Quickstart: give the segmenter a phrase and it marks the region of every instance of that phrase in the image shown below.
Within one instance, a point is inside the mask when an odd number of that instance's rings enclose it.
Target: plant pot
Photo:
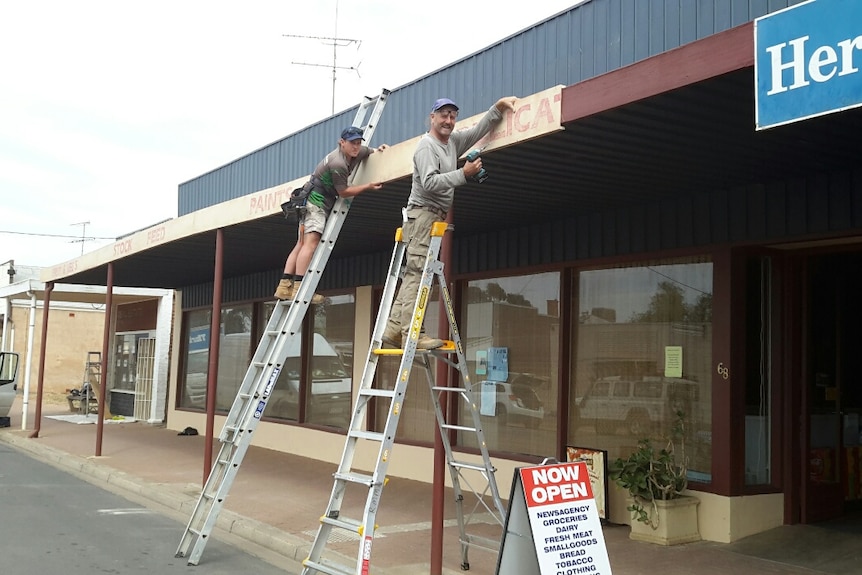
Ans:
[[[651,502],[644,502],[643,507],[650,513],[651,524],[632,519],[630,539],[648,542],[661,545],[676,545],[700,540],[697,515],[698,497],[684,496],[670,500],[657,500],[654,508]]]

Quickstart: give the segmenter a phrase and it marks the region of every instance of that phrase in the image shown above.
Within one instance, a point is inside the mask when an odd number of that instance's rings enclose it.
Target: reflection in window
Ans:
[[[265,417],[269,418],[299,421],[299,385],[302,368],[301,359],[302,342],[300,337],[293,337],[288,340],[287,354],[266,407]],[[264,330],[270,319],[275,308],[275,302],[263,302],[262,309],[262,318],[258,325],[259,332],[255,338],[259,341],[263,336]]]
[[[560,275],[554,272],[520,276],[469,281],[467,286],[464,319],[461,331],[471,381],[481,394],[481,421],[489,450],[522,453],[553,455],[556,451],[555,441],[558,383],[557,378],[558,370]],[[477,447],[475,433],[462,431],[458,440],[464,446]],[[461,405],[460,423],[472,427],[472,417]],[[507,362],[504,370],[499,368],[500,349],[504,351]]]
[[[267,418],[300,421],[300,399],[301,389],[305,388],[305,422],[336,426],[346,428],[351,414],[351,407],[354,316],[355,312],[354,295],[327,296],[326,304],[309,307],[308,317],[313,318],[313,330],[311,346],[303,344],[300,337],[291,338],[288,343],[287,355],[273,390],[265,412]],[[274,309],[274,302],[266,302],[263,307],[264,316],[260,325],[261,334]],[[313,355],[308,360],[308,374],[303,373],[302,354],[309,347],[313,348]]]
[[[216,404],[216,411],[228,411],[231,407],[244,378],[250,361],[251,348],[252,304],[223,307],[221,315]],[[206,405],[210,336],[211,309],[190,311],[186,315],[186,323],[187,335],[185,355],[185,379],[180,403],[180,407],[205,409]]]
[[[179,395],[178,406],[183,408],[204,409],[206,405],[206,390],[209,355],[210,329],[211,310],[197,310],[186,313],[185,323],[185,368],[183,376],[182,391]]]
[[[244,379],[250,363],[252,346],[251,335],[253,304],[244,304],[230,307],[223,307],[221,314],[221,336],[219,350],[216,407],[216,411],[229,411]]]
[[[686,259],[646,265],[581,272],[578,279],[578,312],[571,378],[569,444],[607,449],[609,460],[628,455],[642,436],[667,437],[678,413],[682,411],[686,432],[685,446],[691,480],[709,481],[711,477],[711,429],[712,263],[703,259]],[[665,371],[666,354],[676,347],[681,348],[682,374]]]
[[[326,305],[314,306],[313,327],[314,334],[313,355],[310,361],[310,393],[306,393],[306,422],[329,425],[347,429],[350,421],[352,402],[353,341],[355,321],[355,309],[354,296],[350,294],[327,297]]]

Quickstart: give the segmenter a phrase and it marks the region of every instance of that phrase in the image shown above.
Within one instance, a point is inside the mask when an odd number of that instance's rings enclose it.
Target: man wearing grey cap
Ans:
[[[298,240],[286,260],[284,272],[274,295],[278,300],[293,300],[323,233],[327,218],[338,197],[353,197],[365,191],[382,189],[382,183],[376,182],[348,186],[348,179],[356,166],[364,159],[376,151],[382,151],[388,146],[384,145],[374,149],[363,145],[363,130],[357,127],[349,126],[342,131],[338,147],[327,155],[316,167],[309,181],[303,188],[308,192],[304,215],[299,223]],[[324,297],[315,293],[310,303],[317,304],[323,303]]]
[[[383,342],[399,348],[407,340],[415,302],[430,241],[431,228],[435,221],[444,221],[453,203],[455,187],[465,184],[469,178],[479,173],[482,167],[481,158],[466,162],[462,168],[457,167],[458,158],[469,150],[484,136],[490,132],[493,125],[501,120],[506,110],[514,111],[515,97],[504,97],[497,101],[474,127],[459,132],[454,131],[459,109],[455,102],[447,98],[437,99],[431,107],[429,131],[421,138],[413,156],[413,170],[411,191],[406,210],[407,219],[402,228],[403,239],[408,243],[406,270],[383,335]],[[423,328],[417,339],[417,349],[435,349],[443,345],[443,340],[426,336]]]

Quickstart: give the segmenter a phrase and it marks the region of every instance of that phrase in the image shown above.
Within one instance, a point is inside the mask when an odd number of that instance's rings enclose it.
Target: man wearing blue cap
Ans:
[[[363,130],[357,127],[349,126],[342,131],[338,148],[329,153],[317,166],[305,187],[308,192],[304,215],[299,223],[299,232],[297,242],[287,258],[282,278],[273,297],[282,300],[293,300],[323,233],[327,218],[338,197],[353,197],[365,191],[382,189],[382,183],[378,182],[348,186],[348,180],[354,169],[361,161],[376,151],[382,151],[388,146],[384,145],[374,149],[363,145]],[[317,304],[323,303],[324,297],[315,293],[310,303]]]
[[[432,106],[429,119],[429,130],[421,139],[414,153],[412,184],[406,211],[407,219],[402,228],[403,238],[408,242],[406,271],[391,311],[383,337],[385,343],[399,348],[407,339],[426,255],[428,250],[432,225],[437,221],[445,221],[453,202],[455,187],[465,184],[469,178],[478,174],[482,167],[481,158],[466,162],[462,168],[457,167],[458,158],[468,151],[500,121],[507,110],[514,111],[515,97],[504,97],[497,101],[474,127],[459,132],[454,131],[459,109],[455,102],[447,98],[437,99]],[[424,327],[417,340],[417,349],[435,349],[443,345],[443,340],[426,336]]]

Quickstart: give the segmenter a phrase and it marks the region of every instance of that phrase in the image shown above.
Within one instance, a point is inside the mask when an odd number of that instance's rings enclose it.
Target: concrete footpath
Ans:
[[[44,406],[40,438],[30,439],[33,417],[27,432],[21,430],[20,404],[15,404],[10,428],[0,429],[0,441],[145,506],[177,519],[176,542],[178,546],[204,480],[202,436],[179,436],[176,431],[139,422],[104,424],[101,457],[95,457],[97,425],[60,421],[46,416],[69,414],[68,406]],[[335,465],[250,446],[218,520],[214,536],[283,567],[287,573],[298,574],[312,542],[330,494]],[[606,525],[603,530],[614,575],[663,574],[747,575],[762,574],[862,573],[859,538],[849,543],[857,555],[856,568],[851,557],[850,570],[833,565],[818,569],[826,560],[812,563],[817,547],[809,533],[786,527],[788,535],[803,536],[812,556],[784,563],[791,554],[782,551],[783,538],[764,538],[766,549],[748,540],[729,545],[702,542],[672,547],[664,547],[628,540],[629,526]],[[431,485],[392,477],[383,492],[371,564],[374,575],[426,575],[430,572]],[[444,538],[444,574],[461,573],[457,525],[453,505],[446,503]],[[477,548],[470,550],[470,572],[479,575],[494,575],[497,555]],[[326,547],[345,556],[345,563],[352,563],[358,550],[358,540],[341,538]],[[362,502],[345,502],[344,515],[360,518]],[[511,478],[496,478],[503,494],[508,495]],[[205,550],[199,565],[208,560]],[[824,545],[834,545],[834,535]]]

